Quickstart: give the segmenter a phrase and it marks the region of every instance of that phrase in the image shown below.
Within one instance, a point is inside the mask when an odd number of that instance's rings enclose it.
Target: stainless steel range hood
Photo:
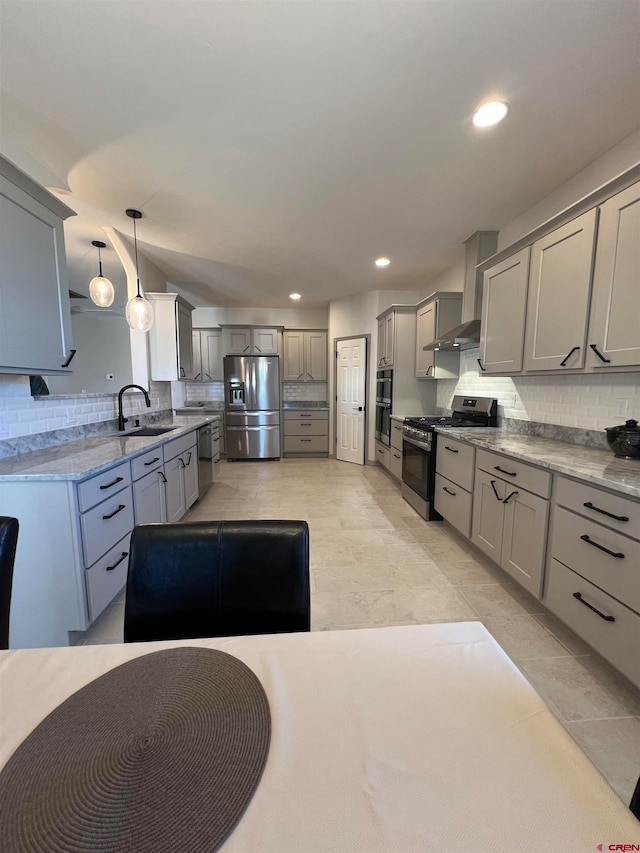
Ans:
[[[480,339],[480,320],[482,304],[482,275],[477,273],[476,267],[497,251],[498,231],[477,231],[465,241],[465,274],[462,309],[462,322],[422,348],[427,351],[450,350],[457,349],[462,350],[478,346]]]

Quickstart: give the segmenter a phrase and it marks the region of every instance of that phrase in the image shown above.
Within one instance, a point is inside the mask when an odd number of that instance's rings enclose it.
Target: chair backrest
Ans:
[[[633,793],[629,808],[637,819],[640,821],[640,777],[639,777],[635,787],[634,793]]]
[[[129,642],[301,631],[310,630],[309,555],[308,524],[303,521],[217,521],[137,525],[131,537],[125,609],[124,640]]]
[[[9,643],[9,628],[10,606],[14,565],[19,526],[17,518],[0,516],[0,649],[8,649]]]

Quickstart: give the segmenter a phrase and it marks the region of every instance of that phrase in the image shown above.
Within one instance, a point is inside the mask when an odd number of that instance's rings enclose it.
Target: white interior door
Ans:
[[[337,441],[336,456],[338,460],[363,465],[365,460],[364,454],[365,440],[365,400],[366,378],[366,338],[337,340]]]

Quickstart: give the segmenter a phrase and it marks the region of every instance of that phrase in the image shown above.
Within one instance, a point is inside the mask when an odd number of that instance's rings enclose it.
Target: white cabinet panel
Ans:
[[[416,377],[423,378],[428,376],[433,372],[434,362],[434,351],[424,351],[423,347],[435,339],[436,335],[436,304],[433,302],[420,309],[417,313],[416,346]]]
[[[500,565],[506,571],[522,586],[538,599],[541,595],[543,575],[549,502],[541,497],[514,488],[507,494],[505,506],[503,541]],[[508,497],[514,492],[513,497]]]
[[[127,577],[130,534],[130,532],[92,566],[85,574],[89,620],[94,621],[125,586]]]
[[[188,510],[198,498],[198,491],[199,487],[198,476],[198,461],[197,446],[193,445],[183,456],[185,466],[183,470],[185,497],[185,504]]]
[[[177,456],[166,463],[164,471],[166,479],[165,487],[166,509],[167,522],[171,523],[180,521],[186,511],[185,495],[182,470],[184,466],[181,456]]]
[[[593,209],[535,242],[532,247],[529,278],[524,363],[525,370],[553,370],[582,368],[585,358],[584,352],[591,283],[597,210]]]
[[[300,331],[285,331],[283,335],[283,381],[305,381],[304,346],[304,332]]]
[[[600,209],[600,213],[589,336],[588,363],[593,368],[640,365],[640,182],[609,199]]]
[[[327,332],[321,331],[311,331],[305,333],[304,337],[305,359],[305,373],[307,381],[326,381],[327,377],[328,348],[327,341]]]
[[[499,564],[501,555],[504,517],[504,506],[502,501],[507,495],[506,484],[477,468],[475,476],[475,483],[473,497],[473,516],[471,541]]]
[[[151,375],[151,379],[157,381],[169,381],[194,379],[191,313],[194,307],[176,293],[155,293],[147,292],[145,295],[154,308],[154,323],[148,334]]]
[[[162,470],[157,469],[144,476],[133,484],[134,514],[136,524],[149,523],[162,523],[166,521],[166,507],[165,484],[166,478]]]
[[[327,331],[310,331],[286,330],[283,335],[283,381],[327,381]]]
[[[528,247],[484,272],[484,277],[480,353],[481,369],[487,372],[502,373],[518,373],[522,370],[523,347],[530,247]]]

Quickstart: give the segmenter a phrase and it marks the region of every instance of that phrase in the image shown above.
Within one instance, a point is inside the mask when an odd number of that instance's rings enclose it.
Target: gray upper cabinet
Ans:
[[[75,213],[0,156],[0,372],[51,375],[73,372],[71,322],[63,228],[63,220]]]
[[[283,335],[283,381],[327,381],[327,332],[323,330],[311,331],[302,331],[286,330]]]
[[[530,251],[530,247],[527,247],[485,271],[483,278],[483,295],[480,352],[481,370],[488,372],[510,374],[520,372],[522,368],[524,331]]]
[[[190,380],[194,378],[192,339],[192,322],[191,317],[194,307],[176,293],[155,293],[147,292],[145,295],[154,307],[154,323],[148,334],[151,373],[150,378],[156,381]]]
[[[531,249],[524,356],[524,370],[533,371],[583,368],[585,360],[585,344],[589,306],[597,216],[597,209],[594,208],[535,242]]]
[[[281,327],[239,327],[223,326],[223,355],[278,355],[280,351],[279,342]]]
[[[193,366],[194,380],[202,382],[223,381],[223,364],[222,333],[220,329],[200,329],[192,331]]]
[[[392,367],[394,362],[395,340],[396,329],[395,326],[395,312],[392,310],[378,318],[378,368]]]
[[[459,374],[459,350],[424,351],[423,347],[461,323],[462,293],[435,293],[416,307],[416,339],[415,372],[416,378],[429,379],[457,378]]]
[[[640,365],[640,182],[605,201],[600,210],[600,215],[587,353],[587,363],[593,368]]]

